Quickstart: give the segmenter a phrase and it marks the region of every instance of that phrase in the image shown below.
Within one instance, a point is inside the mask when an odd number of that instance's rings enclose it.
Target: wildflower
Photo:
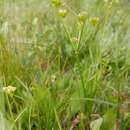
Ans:
[[[51,78],[51,82],[54,83],[55,82],[57,78],[56,79],[56,75],[52,75]]]
[[[62,4],[60,0],[52,0],[52,4],[56,7],[60,7]]]
[[[76,37],[73,37],[71,40],[71,42],[78,43],[79,41],[80,40]]]
[[[16,91],[16,87],[10,86],[6,86],[8,87],[3,87],[3,91],[8,94],[14,93]]]
[[[85,11],[82,12],[78,14],[79,21],[84,23],[86,20],[88,16],[88,13]]]
[[[98,25],[99,21],[99,17],[93,17],[89,19],[89,22],[94,26]]]
[[[67,16],[68,12],[66,9],[59,9],[59,13],[58,11],[59,16],[63,17],[63,18]]]
[[[111,1],[108,6],[109,9],[111,9],[113,4],[113,1]]]

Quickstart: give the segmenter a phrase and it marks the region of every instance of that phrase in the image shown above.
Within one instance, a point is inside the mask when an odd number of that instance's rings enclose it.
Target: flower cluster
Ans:
[[[75,13],[77,17],[80,24],[80,25],[84,25],[84,23],[88,20],[93,26],[97,26],[100,20],[99,17],[90,17],[90,19],[87,11],[82,11],[78,14],[77,14],[73,11],[71,10],[73,9],[67,8],[67,7],[65,3],[63,3],[59,0],[52,0],[52,4],[57,8],[58,8],[58,16],[63,17],[61,18],[65,18],[68,14],[70,12],[71,14],[71,12]],[[107,2],[106,0],[105,2]]]
[[[16,87],[12,86],[6,86],[8,87],[3,87],[3,91],[8,94],[11,94],[15,92],[16,91]]]

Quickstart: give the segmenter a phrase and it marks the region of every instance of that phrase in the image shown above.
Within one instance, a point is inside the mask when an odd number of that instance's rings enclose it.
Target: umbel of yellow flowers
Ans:
[[[8,87],[3,87],[3,91],[8,94],[11,94],[15,92],[16,91],[16,87],[10,86],[6,86]]]
[[[84,23],[87,19],[88,17],[88,13],[85,11],[82,12],[78,14],[79,21]]]
[[[95,26],[99,24],[99,19],[100,21],[99,17],[93,17],[89,19],[89,22],[93,25]]]
[[[52,0],[52,4],[56,7],[60,7],[62,4],[60,0]]]
[[[67,16],[68,12],[66,9],[59,9],[58,14],[59,16],[65,18]]]

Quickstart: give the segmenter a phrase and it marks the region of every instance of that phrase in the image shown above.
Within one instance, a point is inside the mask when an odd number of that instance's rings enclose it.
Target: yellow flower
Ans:
[[[6,86],[8,87],[3,87],[3,91],[8,94],[14,93],[16,91],[16,87],[10,86]]]
[[[52,75],[51,78],[51,82],[54,83],[55,82],[57,78],[56,75]]]
[[[59,9],[59,13],[58,11],[59,16],[63,17],[63,18],[67,16],[68,12],[66,9]]]
[[[79,12],[78,17],[80,22],[85,22],[88,16],[88,13],[85,11],[84,11],[80,13]]]
[[[98,25],[100,19],[98,18],[100,17],[93,17],[89,19],[89,22],[93,25],[95,26]]]
[[[71,40],[72,42],[77,43],[79,42],[79,39],[77,37],[73,37]]]
[[[52,4],[56,7],[60,7],[62,4],[60,0],[52,0]]]
[[[119,3],[120,1],[119,0],[115,0],[115,3]]]

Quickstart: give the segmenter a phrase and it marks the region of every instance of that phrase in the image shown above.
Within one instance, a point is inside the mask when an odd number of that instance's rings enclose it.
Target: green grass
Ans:
[[[106,3],[105,0],[65,0],[60,2],[59,0],[22,0],[1,0],[0,3],[0,130],[126,130],[130,129],[130,101],[129,103],[130,95],[130,35],[129,37],[130,29],[129,23],[130,17],[130,2],[127,0],[108,0]]]

